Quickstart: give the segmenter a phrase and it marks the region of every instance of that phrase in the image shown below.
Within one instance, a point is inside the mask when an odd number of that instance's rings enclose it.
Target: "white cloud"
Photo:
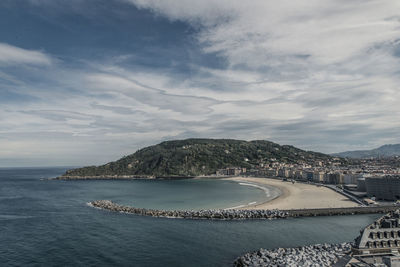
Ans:
[[[148,8],[173,20],[180,20],[195,24],[200,24],[204,26],[199,35],[199,41],[205,45],[205,51],[223,53],[229,60],[232,65],[239,64],[247,64],[254,67],[267,64],[271,57],[305,55],[310,57],[315,63],[330,64],[347,60],[356,55],[365,53],[375,45],[387,42],[391,43],[397,40],[400,36],[399,32],[400,22],[398,18],[400,10],[400,2],[388,0],[350,1],[341,0],[321,1],[316,0],[298,1],[285,0],[277,2],[273,1],[257,0],[246,2],[238,0],[222,1],[205,0],[201,1],[173,0],[126,0],[142,8]]]
[[[160,16],[189,23],[197,29],[197,39],[205,53],[216,53],[224,58],[229,66],[225,69],[198,68],[196,74],[171,90],[185,92],[192,95],[212,97],[225,102],[214,106],[214,114],[223,114],[241,121],[260,119],[264,113],[266,119],[280,118],[264,134],[277,140],[303,146],[319,140],[319,144],[312,145],[312,149],[327,151],[344,149],[349,145],[369,146],[388,141],[387,133],[400,128],[400,123],[396,122],[400,109],[396,102],[399,98],[399,80],[400,58],[394,52],[400,45],[400,2],[388,0],[349,1],[343,0],[320,1],[316,0],[298,1],[284,0],[279,2],[266,0],[242,1],[238,0],[222,1],[205,0],[196,2],[183,0],[126,0],[141,8],[146,8]],[[280,130],[279,126],[288,124],[305,125],[313,120],[313,133],[304,132],[302,137],[292,132]],[[352,127],[357,128],[361,125],[370,131],[361,137],[353,131]],[[331,134],[346,129],[353,138]],[[391,140],[400,141],[398,134],[392,134]]]
[[[5,65],[3,64],[10,65],[26,64],[39,65],[51,65],[52,61],[51,57],[42,52],[38,51],[24,49],[4,43],[0,43],[0,65]]]
[[[62,154],[67,162],[82,165],[105,162],[133,152],[139,148],[166,139],[196,137],[211,137],[249,139],[270,139],[277,142],[325,152],[336,152],[349,149],[369,148],[388,143],[400,143],[400,107],[397,102],[400,98],[399,83],[400,58],[395,55],[394,50],[400,44],[400,2],[389,0],[339,0],[269,1],[209,0],[195,1],[173,0],[122,0],[151,10],[158,16],[164,16],[173,21],[180,20],[196,27],[195,37],[204,53],[215,53],[227,63],[224,68],[190,65],[190,74],[174,73],[173,69],[141,69],[140,65],[134,67],[107,59],[103,62],[84,62],[81,66],[64,68],[60,65],[50,70],[28,73],[41,82],[33,83],[6,71],[0,73],[0,87],[7,82],[10,100],[25,95],[36,99],[23,105],[10,101],[0,105],[0,142],[7,150],[0,157],[18,156],[18,150],[25,145],[33,156],[42,150],[42,156]],[[0,66],[17,64],[50,65],[55,60],[43,52],[28,50],[0,43]]]
[[[149,8],[158,14],[165,15],[172,20],[182,20],[189,21],[193,23],[200,23],[204,25],[211,26],[227,20],[232,16],[236,14],[236,8],[230,0],[210,1],[188,1],[184,0],[180,1],[170,0],[130,0],[123,0],[123,1],[132,3],[141,8]]]

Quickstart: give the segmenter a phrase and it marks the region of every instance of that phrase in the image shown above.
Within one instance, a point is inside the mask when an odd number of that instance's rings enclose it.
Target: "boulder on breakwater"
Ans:
[[[320,244],[301,247],[293,248],[280,248],[269,250],[265,249],[261,249],[252,253],[248,253],[238,258],[234,263],[234,267],[245,267],[252,266],[256,267],[267,266],[289,266],[293,267],[302,266],[321,266],[319,267],[331,266],[335,264],[343,257],[350,253],[351,247],[351,243],[344,243],[340,244]]]
[[[151,209],[137,208],[129,206],[120,205],[108,200],[98,200],[88,203],[92,206],[98,208],[116,212],[120,212],[133,214],[146,216],[159,217],[177,218],[198,219],[218,219],[222,220],[245,219],[263,219],[286,218],[288,215],[288,213],[283,211],[277,210],[238,210],[234,209],[202,210],[157,210]]]

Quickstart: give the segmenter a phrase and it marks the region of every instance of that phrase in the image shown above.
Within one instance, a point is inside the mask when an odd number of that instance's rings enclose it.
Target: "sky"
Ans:
[[[255,0],[251,1],[233,0],[69,0],[0,0],[0,167],[27,166],[78,166],[102,164],[132,153],[138,149],[167,140],[193,138],[230,138],[246,140],[268,140],[281,144],[290,144],[303,149],[329,153],[358,149],[369,149],[390,143],[400,143],[400,1],[386,0]]]

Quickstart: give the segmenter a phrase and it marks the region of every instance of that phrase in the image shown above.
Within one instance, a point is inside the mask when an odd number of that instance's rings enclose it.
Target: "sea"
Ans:
[[[0,266],[232,266],[235,259],[245,253],[263,248],[292,247],[320,243],[335,243],[352,241],[359,234],[359,230],[376,219],[379,215],[363,215],[295,218],[275,220],[247,220],[227,221],[157,218],[117,213],[96,209],[87,205],[88,201],[104,199],[137,207],[160,209],[193,209],[226,208],[262,202],[274,197],[276,193],[273,188],[261,189],[254,186],[231,181],[206,179],[168,180],[127,180],[63,181],[46,179],[61,175],[67,168],[0,168]]]

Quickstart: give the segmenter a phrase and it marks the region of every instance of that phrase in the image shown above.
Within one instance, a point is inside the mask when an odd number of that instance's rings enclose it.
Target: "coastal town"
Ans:
[[[375,201],[395,201],[400,200],[400,156],[385,158],[355,159],[334,158],[330,161],[323,161],[317,160],[310,165],[300,160],[297,164],[279,162],[272,158],[267,162],[257,162],[253,164],[251,169],[239,167],[231,167],[218,170],[215,175],[217,176],[241,176],[262,177],[279,178],[283,180],[304,182],[328,185],[333,186],[357,198],[364,199],[370,203],[375,203]]]

